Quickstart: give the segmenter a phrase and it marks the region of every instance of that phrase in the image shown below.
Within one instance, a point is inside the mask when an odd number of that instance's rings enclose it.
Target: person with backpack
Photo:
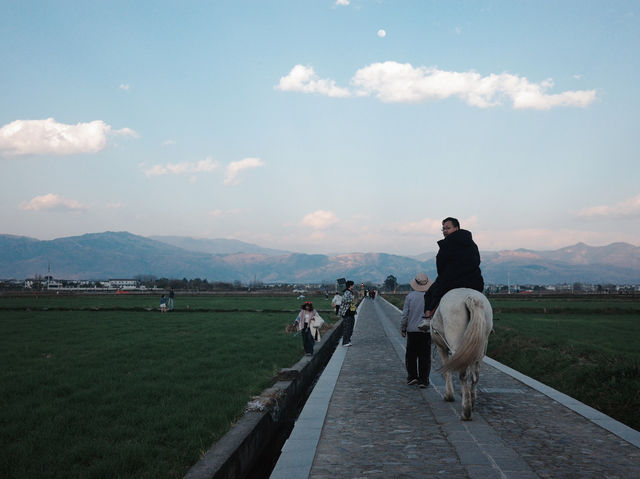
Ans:
[[[356,309],[357,305],[355,296],[353,292],[354,282],[352,281],[346,281],[346,288],[343,294],[342,300],[339,311],[339,316],[341,316],[343,321],[343,334],[342,343],[343,347],[351,347],[351,338],[354,328]]]

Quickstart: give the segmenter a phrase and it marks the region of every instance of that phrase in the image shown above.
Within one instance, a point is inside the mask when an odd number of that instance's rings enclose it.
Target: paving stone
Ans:
[[[478,395],[471,422],[460,420],[460,387],[458,379],[454,378],[455,402],[449,404],[443,400],[444,380],[437,370],[440,365],[439,354],[432,355],[431,387],[422,390],[407,386],[403,360],[403,341],[399,334],[400,312],[381,298],[374,301],[368,299],[361,305],[353,337],[353,346],[347,350],[330,399],[308,477],[315,479],[360,478],[479,478],[483,479],[584,478],[626,479],[640,476],[640,449],[495,367],[482,363]],[[315,427],[321,419],[313,414]]]

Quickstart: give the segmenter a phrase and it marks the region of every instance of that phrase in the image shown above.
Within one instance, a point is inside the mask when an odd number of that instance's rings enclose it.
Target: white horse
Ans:
[[[454,393],[451,375],[452,371],[458,372],[462,388],[462,420],[471,420],[471,411],[474,405],[476,397],[476,388],[479,378],[479,365],[486,352],[488,337],[493,327],[493,315],[491,305],[485,296],[478,291],[466,288],[457,288],[446,293],[442,298],[439,305],[432,318],[430,327],[431,337],[439,351],[443,361],[442,371],[446,380],[445,401],[454,401]]]

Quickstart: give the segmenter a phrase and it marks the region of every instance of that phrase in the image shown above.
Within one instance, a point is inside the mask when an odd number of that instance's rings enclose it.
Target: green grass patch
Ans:
[[[491,335],[487,355],[519,371],[569,395],[636,429],[640,429],[640,419],[637,414],[640,403],[640,398],[637,393],[640,389],[640,350],[638,343],[640,336],[640,319],[629,315],[606,315],[582,317],[577,315],[552,315],[502,314],[494,324],[495,334]]]
[[[48,310],[52,309],[67,310],[89,310],[102,309],[121,310],[158,309],[162,292],[152,294],[104,294],[100,295],[78,294],[36,294],[5,296],[0,296],[0,311],[25,309],[36,310]],[[298,311],[303,301],[308,300],[313,302],[315,307],[320,311],[327,311],[332,310],[330,303],[331,299],[324,296],[309,296],[303,300],[298,300],[295,295],[269,296],[261,294],[232,295],[216,294],[184,295],[179,293],[175,297],[174,306],[176,311],[189,312],[195,310],[249,310]]]
[[[0,315],[0,413],[0,477],[23,478],[31,477],[64,478],[86,477],[161,478],[181,477],[242,413],[248,399],[270,385],[276,372],[295,363],[303,353],[301,341],[284,332],[284,327],[296,317],[289,312],[220,313],[89,311],[34,311],[3,311]],[[246,310],[269,304],[272,309],[298,307],[299,301],[265,298],[255,303],[244,298],[224,298],[224,308],[217,302],[211,302],[212,308]]]

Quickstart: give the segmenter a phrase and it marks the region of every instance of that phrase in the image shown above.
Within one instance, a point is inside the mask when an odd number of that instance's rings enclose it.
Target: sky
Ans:
[[[0,1],[0,160],[4,180],[0,189],[0,233],[49,239],[107,231],[125,231],[144,236],[166,235],[237,239],[267,247],[307,253],[372,252],[412,255],[436,251],[443,217],[457,217],[483,251],[524,248],[547,251],[582,242],[597,247],[620,241],[640,246],[640,88],[640,1],[567,1],[289,0],[265,1]]]

